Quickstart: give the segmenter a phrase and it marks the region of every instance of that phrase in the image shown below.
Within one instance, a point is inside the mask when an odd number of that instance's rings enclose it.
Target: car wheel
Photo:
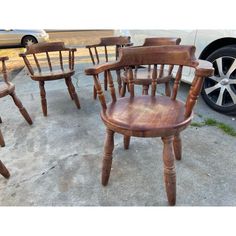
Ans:
[[[225,114],[230,115],[236,114],[236,45],[226,46],[215,51],[205,59],[212,62],[215,69],[214,75],[210,77],[205,78],[202,91],[202,95],[205,102],[212,108],[217,111]]]
[[[36,38],[32,36],[25,36],[22,40],[22,46],[26,47],[29,46],[38,42]]]

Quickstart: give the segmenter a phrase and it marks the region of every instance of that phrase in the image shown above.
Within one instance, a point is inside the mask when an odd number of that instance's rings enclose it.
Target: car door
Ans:
[[[16,31],[11,29],[9,30],[4,29],[0,29],[0,46],[8,46],[19,45],[20,43],[19,37]]]

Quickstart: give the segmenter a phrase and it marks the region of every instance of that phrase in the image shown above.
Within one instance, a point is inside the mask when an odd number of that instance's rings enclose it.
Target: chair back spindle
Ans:
[[[183,67],[181,64],[178,69],[174,83],[172,94],[171,99],[174,100],[175,100],[177,95],[180,82],[182,75],[182,71]]]
[[[68,52],[71,52],[72,56],[71,55],[71,60],[70,65],[72,66],[70,66],[72,71],[73,69],[74,71],[74,63],[75,65],[74,60],[75,56],[74,53],[75,55],[75,50],[72,50]]]
[[[164,69],[164,65],[162,65],[164,64],[160,65],[160,68],[158,78],[159,78],[163,77]]]
[[[133,71],[132,67],[129,67],[128,70],[128,80],[130,93],[130,97],[134,97],[134,80]]]
[[[122,84],[121,71],[120,70],[116,70],[116,74],[117,78],[118,88],[119,92],[120,92],[122,88]]]
[[[34,60],[37,67],[38,68],[38,72],[41,73],[41,68],[36,55],[35,54],[34,52],[33,54]]]
[[[49,67],[50,71],[52,71],[52,66],[49,54],[50,53],[46,52],[46,55]]]
[[[62,51],[59,51],[59,57],[61,70],[64,71],[63,62]]]
[[[165,92],[166,96],[170,97],[171,96],[171,92],[170,81],[169,79],[166,83],[165,81]],[[168,72],[168,77],[171,78],[172,78],[172,73],[174,66],[175,65],[169,65]]]
[[[92,51],[92,50],[90,47],[88,48],[89,50],[90,57],[91,59],[94,66],[96,64],[94,58]]]
[[[98,97],[100,101],[102,108],[102,109],[104,112],[107,108],[105,97],[100,83],[98,75],[94,75],[93,78],[94,78],[94,82],[97,92]]]
[[[108,81],[110,91],[113,103],[114,101],[115,103],[117,99],[116,98],[116,94],[114,86],[112,77],[111,72],[109,69],[106,74]]]
[[[106,62],[108,62],[108,57],[107,46],[106,45],[104,46],[105,54]]]
[[[152,76],[152,83],[151,87],[152,85],[151,89],[152,87],[151,92],[151,96],[155,96],[156,92],[157,82],[157,64],[155,64],[153,69]]]
[[[96,57],[97,61],[97,64],[101,63],[100,62],[98,53],[97,48],[98,47],[94,47]]]

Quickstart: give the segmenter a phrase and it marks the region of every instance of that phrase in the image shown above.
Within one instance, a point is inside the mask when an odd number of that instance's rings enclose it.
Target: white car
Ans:
[[[12,29],[7,30],[5,29],[0,29],[0,46],[1,48],[12,47],[25,47],[35,43],[43,42],[48,41],[49,37],[49,35],[43,30],[26,30],[16,29],[18,30]]]
[[[136,45],[142,45],[145,37],[177,37],[181,38],[181,45],[196,45],[196,58],[207,60],[213,63],[215,70],[214,77],[206,78],[202,89],[202,95],[205,102],[212,108],[219,112],[230,115],[231,114],[236,114],[236,30],[120,30],[115,32],[118,34],[131,36],[131,41]],[[193,78],[192,70],[185,70],[183,80],[184,82],[191,83]]]

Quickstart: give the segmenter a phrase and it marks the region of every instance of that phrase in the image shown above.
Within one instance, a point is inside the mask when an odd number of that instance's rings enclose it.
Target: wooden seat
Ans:
[[[0,98],[10,95],[12,98],[15,104],[18,108],[20,112],[25,119],[30,125],[33,123],[27,111],[22,104],[20,100],[16,94],[15,89],[15,85],[12,83],[8,81],[8,76],[7,74],[6,61],[10,58],[6,57],[0,57],[0,61],[2,65],[2,70],[3,81],[0,82]],[[3,136],[1,132],[0,133],[0,146],[5,146],[5,144]],[[0,119],[0,123],[2,123],[1,117]]]
[[[71,79],[75,72],[74,69],[74,54],[76,50],[75,48],[66,48],[63,42],[55,42],[51,43],[40,43],[34,44],[28,47],[26,53],[19,54],[23,59],[28,70],[30,74],[31,79],[39,82],[40,93],[41,97],[41,103],[44,116],[47,116],[47,107],[46,92],[44,87],[45,81],[49,81],[61,79],[65,79],[69,94],[71,98],[75,103],[78,109],[80,109],[80,103],[74,86]]]
[[[73,76],[75,72],[76,71],[72,70],[66,69],[68,70],[64,70],[63,72],[59,70],[51,71],[45,71],[42,73],[43,72],[38,73],[40,72],[35,72],[33,76],[32,75],[32,79],[37,81],[48,80],[56,80],[65,78]]]
[[[10,174],[8,170],[2,162],[0,159],[0,174],[6,178],[9,178],[10,176]]]
[[[149,94],[148,93],[149,88],[152,82],[152,75],[153,71],[149,64],[147,67],[143,67],[139,68],[137,65],[134,75],[134,83],[137,85],[142,85],[143,91],[142,89],[142,93],[145,95]],[[151,46],[155,46],[174,45],[179,45],[182,39],[178,38],[158,37],[154,37],[152,38],[145,38],[145,40],[142,46],[140,47]],[[156,72],[161,75],[157,82],[159,84],[163,84],[164,82],[166,89],[167,96],[170,92],[170,88],[169,81],[173,78],[171,74],[173,69],[170,65],[167,71],[162,70],[164,69],[160,65],[160,69]],[[128,85],[128,80],[126,71],[124,72],[123,72],[121,76],[122,82],[121,96],[124,97],[127,89],[129,90]]]
[[[122,36],[115,36],[113,37],[106,37],[100,38],[100,42],[97,44],[87,45],[86,48],[88,48],[91,60],[94,66],[95,65],[102,64],[102,63],[110,61],[116,61],[119,55],[119,49],[123,47],[131,46],[132,45],[130,37]],[[118,89],[121,90],[122,84],[120,74],[117,74]],[[104,89],[107,90],[107,79],[105,73],[104,76]],[[94,85],[94,89],[93,94],[95,100],[97,98],[97,94],[95,86]]]
[[[185,119],[185,105],[183,102],[175,100],[171,100],[171,98],[162,96],[150,97],[152,96],[137,96],[132,100],[128,97],[121,98],[115,103],[110,104],[107,108],[106,112],[101,114],[103,120],[106,124],[108,126],[114,130],[124,133],[129,136],[146,137],[160,137],[164,135],[174,135],[176,131],[175,129],[181,129],[186,127],[186,126],[192,119]]]
[[[174,159],[181,160],[182,150],[180,132],[186,128],[190,123],[193,117],[193,108],[196,102],[202,86],[205,77],[212,75],[214,70],[210,62],[195,59],[195,46],[159,46],[137,47],[124,48],[120,50],[120,56],[117,62],[105,64],[86,69],[85,72],[88,75],[93,75],[94,81],[102,108],[101,117],[106,127],[106,138],[104,146],[104,151],[102,173],[102,185],[107,185],[109,179],[112,163],[112,155],[114,147],[114,133],[121,133],[124,137],[124,148],[128,150],[131,136],[142,137],[161,137],[164,145],[163,151],[164,173],[164,177],[168,201],[170,205],[175,205],[176,199],[176,176],[174,163]],[[134,81],[135,67],[140,65],[153,65],[151,80],[151,95],[135,96]],[[174,84],[170,95],[156,96],[157,82],[161,79],[162,74],[157,72],[160,64],[164,71],[166,66],[176,67],[176,73],[173,72]],[[178,100],[177,95],[182,73],[183,66],[192,67],[195,71],[195,77],[187,98],[185,102]],[[123,70],[121,69],[126,68],[130,93],[130,97],[117,98],[113,82],[111,71]],[[106,72],[112,101],[107,104],[99,78],[99,74]]]

